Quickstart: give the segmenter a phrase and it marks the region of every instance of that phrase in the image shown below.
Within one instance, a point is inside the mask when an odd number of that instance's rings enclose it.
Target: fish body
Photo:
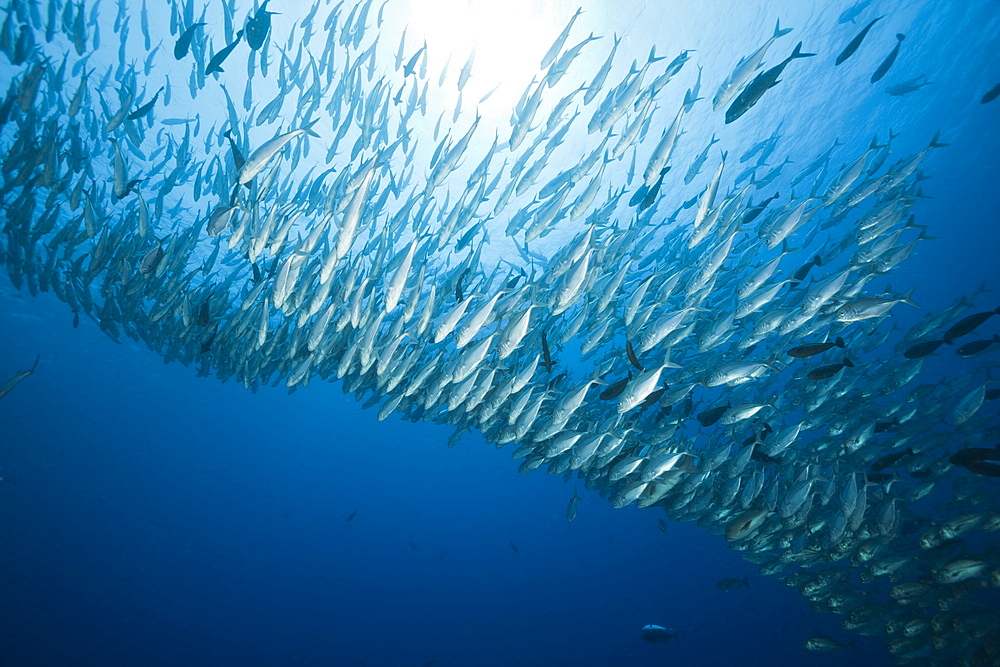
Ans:
[[[275,156],[284,146],[297,137],[307,134],[314,137],[320,136],[310,128],[317,121],[313,121],[306,126],[280,135],[266,142],[251,153],[240,171],[238,177],[238,183],[244,185],[250,182]]]
[[[898,57],[900,47],[905,35],[897,32],[896,36],[897,42],[893,49],[883,61],[872,75],[870,79],[870,83],[875,83],[883,78]]]
[[[799,42],[790,56],[780,63],[755,77],[737,97],[727,111],[725,117],[725,123],[730,124],[742,116],[759,101],[766,91],[779,83],[779,77],[787,65],[794,59],[815,56],[815,53],[801,53],[802,42]]]
[[[771,37],[751,55],[741,60],[733,71],[720,87],[713,99],[713,110],[718,111],[730,102],[750,79],[753,74],[761,65],[768,49],[776,39],[792,31],[792,28],[780,29],[780,20],[779,20]]]
[[[835,66],[842,64],[847,59],[856,52],[864,39],[875,23],[885,17],[880,16],[874,19],[861,30],[847,45],[844,49],[837,57],[835,62]]]

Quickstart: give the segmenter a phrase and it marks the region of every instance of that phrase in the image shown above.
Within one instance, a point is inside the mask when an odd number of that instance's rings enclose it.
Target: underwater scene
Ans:
[[[1000,4],[995,0],[315,0],[2,0],[0,47],[0,666],[330,665],[335,666],[1000,666]]]

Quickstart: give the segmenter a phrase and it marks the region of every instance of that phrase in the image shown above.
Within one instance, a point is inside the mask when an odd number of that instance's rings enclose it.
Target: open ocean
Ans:
[[[982,101],[1000,81],[1000,5],[996,0],[744,1],[389,0],[381,2],[270,0],[271,26],[263,49],[238,40],[219,74],[204,74],[211,57],[262,14],[250,1],[8,0],[0,36],[0,163],[0,381],[38,365],[0,397],[0,666],[601,666],[1000,665],[1000,455],[962,467],[952,455],[1000,447],[1000,317],[984,315],[1000,305],[1000,100]],[[771,38],[777,20],[784,30],[740,84],[746,86],[803,46],[772,87],[730,124],[712,99],[739,62]],[[568,424],[581,438],[563,452],[529,435],[497,444],[517,412],[541,400],[535,435],[568,391],[597,378]],[[653,275],[643,309],[688,309],[689,333],[649,344],[641,372],[626,357],[647,335],[626,310]],[[791,249],[767,285],[786,280],[815,254],[823,260],[752,315],[735,318],[737,285],[783,249]],[[596,397],[617,379],[641,377],[664,363],[648,389],[693,385],[677,402],[636,408]],[[465,348],[431,334],[454,305],[472,299],[468,314],[502,291],[499,308]],[[354,205],[361,206],[358,239],[337,261],[330,301],[304,316]],[[537,363],[522,403],[509,398],[495,416],[456,395],[482,385],[485,404],[529,363]],[[684,49],[677,74],[599,129],[587,131],[599,107],[652,84]],[[299,132],[242,185],[230,128],[246,162],[266,140],[308,125],[318,137]],[[910,366],[904,351],[980,311],[982,323]],[[898,202],[899,216],[872,242],[856,240],[858,220],[879,201]],[[538,65],[581,4],[561,53],[587,39],[560,79]],[[411,396],[385,386],[386,369],[411,353],[419,362],[402,373],[401,389],[425,366],[434,374]],[[494,343],[528,303],[532,323],[516,351],[503,358]],[[848,268],[845,285],[820,309],[801,307],[797,297]],[[397,306],[388,306],[389,283],[409,250],[426,239]],[[802,201],[811,217],[770,247],[764,232]],[[642,172],[676,117],[681,129],[667,161],[646,183]],[[851,320],[837,310],[863,297],[902,299],[884,312]],[[328,304],[341,329],[312,346],[304,338]],[[785,323],[801,312],[807,324],[750,335],[758,319],[781,308]],[[732,383],[706,380],[721,365],[750,360],[761,368]],[[841,337],[848,342],[817,357],[793,359],[787,349]],[[613,68],[591,101],[572,91],[592,82],[619,38]],[[704,426],[704,410],[741,404],[755,412]],[[902,258],[887,267],[854,254],[902,230],[879,250]],[[785,451],[763,454],[782,428],[802,423],[802,434]],[[552,269],[587,228],[599,230],[565,269]],[[792,572],[832,577],[811,600]],[[627,276],[605,312],[598,292],[621,268]],[[706,351],[695,340],[719,321],[732,333]],[[828,194],[853,163],[866,169],[841,197]],[[682,454],[660,476],[638,477],[663,452]],[[972,517],[928,548],[917,541],[958,517]],[[847,358],[834,379],[806,379],[804,371]],[[311,252],[297,286],[281,304],[281,282]],[[261,224],[300,215],[283,243]],[[571,212],[595,176],[604,179],[583,216]],[[891,581],[865,568],[895,558],[905,563]],[[375,335],[371,363],[340,358]],[[833,64],[852,38],[880,15],[853,55]],[[204,222],[229,203],[231,221],[211,235]],[[199,20],[188,53],[174,57],[179,34]],[[528,149],[537,180],[509,172]],[[595,354],[580,354],[578,343],[607,325]],[[926,587],[902,603],[892,587],[913,580]],[[642,641],[650,623],[674,631],[666,642]],[[719,224],[702,244],[686,242],[698,224]],[[628,454],[639,467],[618,480],[608,475]],[[625,437],[625,450],[580,453],[584,442],[602,447]],[[792,181],[833,146],[832,159],[793,186]],[[881,81],[869,80],[898,43],[900,52]],[[460,365],[482,341],[488,351],[468,373]],[[330,224],[314,249],[300,250],[316,224]],[[723,264],[706,277],[713,251],[728,242]],[[876,192],[923,150],[919,167]],[[906,336],[967,297],[922,336]],[[880,381],[913,369],[914,377],[881,391]],[[169,252],[151,271],[143,264],[157,247]],[[681,278],[674,292],[654,293],[670,274]],[[554,105],[571,93],[564,115],[546,122]],[[194,227],[189,255],[170,254]],[[829,653],[805,647],[816,636],[831,640]],[[866,182],[873,187],[862,203],[845,203]],[[25,90],[36,66],[42,81],[35,97]],[[531,235],[552,200],[556,217]],[[417,313],[393,330],[393,318],[409,306]],[[714,136],[702,169],[684,178]],[[592,154],[596,161],[584,175],[568,175]],[[965,356],[955,349],[976,339],[983,349]],[[843,623],[858,608],[869,612],[851,629]],[[884,166],[866,171],[889,140]],[[802,407],[836,386],[821,408]],[[718,193],[704,198],[724,160]],[[872,462],[905,450],[881,471]],[[738,218],[765,202],[760,219]],[[399,230],[390,223],[411,198]],[[699,96],[680,118],[686,92]],[[431,326],[415,325],[427,305]],[[255,254],[255,232],[270,246]]]

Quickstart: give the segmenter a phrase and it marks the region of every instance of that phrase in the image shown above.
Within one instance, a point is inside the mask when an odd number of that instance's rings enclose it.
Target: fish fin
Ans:
[[[40,360],[40,354],[38,354],[30,370],[30,372],[34,372]]]
[[[794,49],[790,59],[809,57],[817,55],[816,53],[801,53],[802,42],[799,42]]]
[[[320,135],[316,132],[311,129],[319,119],[317,118],[310,122],[300,128],[307,134],[314,137],[319,137]]]
[[[897,33],[896,36],[897,40],[901,42],[902,41],[905,39],[905,34],[901,33]]]
[[[945,143],[939,141],[940,131],[937,131],[934,136],[928,148],[937,148],[949,146],[949,144]]]
[[[780,18],[776,22],[776,26],[772,38],[775,39],[780,37],[791,32],[793,28],[780,29]]]

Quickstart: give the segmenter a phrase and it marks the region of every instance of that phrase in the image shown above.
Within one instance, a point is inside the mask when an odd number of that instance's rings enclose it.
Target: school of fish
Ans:
[[[238,8],[233,0],[211,7],[184,0],[169,3],[169,25],[121,1],[113,17],[88,0],[11,0],[0,30],[2,58],[0,258],[16,288],[52,293],[115,340],[132,337],[163,357],[250,388],[332,380],[386,417],[453,425],[452,447],[468,429],[513,452],[523,473],[539,468],[580,482],[616,506],[657,507],[675,521],[696,521],[769,575],[780,575],[822,611],[841,615],[844,630],[881,639],[898,664],[985,665],[1000,663],[1000,548],[998,387],[991,385],[1000,309],[971,295],[899,332],[891,312],[915,306],[916,295],[873,288],[931,236],[916,220],[925,165],[945,142],[935,135],[916,153],[891,159],[893,135],[886,130],[860,155],[830,149],[793,175],[767,162],[781,143],[778,130],[739,157],[708,143],[692,163],[674,159],[687,115],[701,113],[720,124],[745,123],[788,69],[838,66],[873,39],[874,18],[837,56],[808,52],[809,37],[777,22],[758,50],[739,61],[708,103],[695,87],[680,91],[669,83],[693,58],[689,49],[616,68],[619,43],[591,33],[572,43],[578,10],[548,50],[505,127],[491,127],[471,106],[443,111],[432,134],[414,131],[410,120],[436,113],[435,89],[465,85],[475,74],[475,50],[458,72],[427,73],[427,43],[403,36],[395,49],[378,40],[387,2],[316,2],[280,36],[267,3]],[[984,360],[947,381],[921,373],[931,353]],[[157,73],[161,61],[187,69],[187,92]],[[871,79],[879,80],[906,50],[901,33]],[[580,71],[578,55],[600,49],[608,55],[598,72]],[[229,96],[226,71],[247,70],[243,100]],[[222,93],[226,103],[217,119],[193,100]],[[804,643],[815,652],[853,646],[822,635]],[[574,489],[566,520],[575,521],[581,498]],[[866,10],[863,1],[840,17],[845,24]],[[25,370],[4,383],[0,397],[31,372]],[[475,152],[473,138],[493,138],[488,151]],[[511,252],[490,252],[502,238]]]

